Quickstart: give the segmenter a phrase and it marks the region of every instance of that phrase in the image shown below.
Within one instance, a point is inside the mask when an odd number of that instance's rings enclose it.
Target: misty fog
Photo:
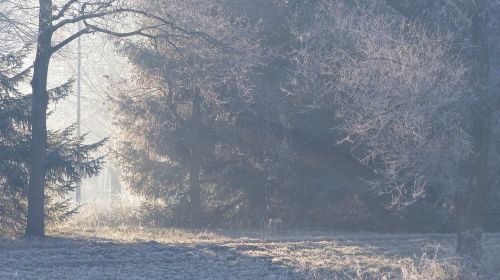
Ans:
[[[0,279],[500,279],[500,186],[500,1],[375,0],[0,0]]]

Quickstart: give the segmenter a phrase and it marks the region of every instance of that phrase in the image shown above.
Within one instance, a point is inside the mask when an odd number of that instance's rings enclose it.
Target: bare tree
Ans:
[[[392,206],[406,206],[425,195],[428,188],[438,188],[450,205],[458,194],[466,193],[471,202],[464,211],[456,211],[462,221],[460,225],[460,232],[466,232],[478,241],[477,231],[481,218],[478,204],[486,205],[486,161],[490,113],[489,106],[476,106],[476,99],[470,96],[470,85],[468,77],[473,70],[463,57],[457,54],[453,38],[445,33],[433,32],[406,18],[388,14],[387,10],[379,7],[371,7],[369,11],[340,5],[324,1],[315,14],[315,24],[306,28],[297,27],[296,35],[299,45],[295,50],[297,70],[292,77],[292,88],[310,98],[312,106],[320,106],[322,98],[332,97],[337,105],[338,129],[345,133],[340,143],[349,143],[355,156],[362,162],[371,167],[381,178],[372,185],[379,192],[392,195]],[[462,245],[462,233],[459,237],[458,249],[476,256],[478,244]],[[468,117],[471,106],[477,107],[478,118],[471,127]],[[480,65],[479,80],[489,76]],[[475,30],[477,40],[481,40],[481,30]],[[476,184],[472,192],[468,190],[470,184]],[[471,161],[473,166],[469,171],[467,167]],[[474,247],[465,249],[461,246]]]
[[[471,152],[468,159],[462,166],[465,175],[466,185],[457,200],[457,211],[459,215],[459,230],[457,244],[457,252],[462,255],[474,256],[477,260],[481,254],[480,242],[483,223],[486,215],[486,209],[492,183],[489,167],[491,160],[488,156],[491,152],[491,142],[495,112],[499,106],[499,98],[496,92],[499,80],[495,78],[500,70],[500,63],[496,54],[500,45],[500,39],[498,30],[500,18],[500,1],[496,0],[464,1],[447,1],[427,0],[418,10],[422,12],[428,12],[435,7],[447,14],[446,18],[438,15],[432,20],[439,23],[446,19],[448,25],[452,24],[461,36],[463,44],[462,49],[467,50],[470,69],[469,75],[465,78],[471,84],[471,95],[466,105],[469,115],[467,130],[471,138]],[[398,1],[386,0],[389,5],[406,17],[414,21],[426,21],[425,17],[416,13],[410,3],[398,3]]]

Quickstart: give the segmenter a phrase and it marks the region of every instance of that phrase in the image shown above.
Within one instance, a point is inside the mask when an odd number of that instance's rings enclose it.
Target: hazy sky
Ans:
[[[89,141],[94,141],[104,137],[109,137],[112,129],[111,124],[111,119],[107,104],[107,95],[111,93],[110,89],[113,83],[129,76],[130,70],[126,60],[115,53],[113,49],[113,43],[99,36],[90,36],[83,37],[82,44],[82,66],[81,121],[82,133],[89,133]],[[59,84],[72,77],[76,77],[77,61],[76,41],[61,52],[55,55],[51,65],[49,77],[51,87]],[[49,119],[49,126],[54,129],[61,129],[76,122],[76,82],[75,89],[71,96],[67,97],[64,101],[50,107],[51,110],[55,110],[53,115]]]
[[[130,77],[131,68],[125,59],[116,53],[113,49],[113,42],[96,35],[82,36],[82,57],[81,128],[82,134],[87,133],[87,142],[94,142],[107,137],[112,137],[108,144],[112,146],[113,126],[107,96],[113,93],[113,84]],[[60,85],[72,77],[76,78],[77,60],[77,45],[76,41],[55,55],[50,65],[49,82],[50,87]],[[97,203],[101,207],[109,205],[110,192],[109,187],[108,165],[106,164],[101,174],[92,180],[84,180],[82,188],[82,203]],[[64,100],[57,104],[50,105],[48,110],[53,110],[53,114],[48,118],[48,125],[50,129],[62,129],[76,123],[76,82],[74,92]],[[126,199],[129,203],[137,200],[122,188],[122,200]],[[104,147],[100,152],[109,153],[108,147]],[[110,162],[111,158],[107,158],[105,162]]]

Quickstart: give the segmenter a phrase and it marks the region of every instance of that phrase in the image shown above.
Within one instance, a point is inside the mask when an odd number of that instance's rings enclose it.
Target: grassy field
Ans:
[[[486,234],[484,243],[485,255],[482,265],[474,273],[460,267],[453,255],[455,236],[440,234],[411,235],[407,234],[391,234],[312,232],[277,232],[271,229],[244,232],[230,231],[192,231],[174,228],[148,228],[119,225],[106,226],[100,221],[86,219],[73,221],[50,229],[50,237],[42,240],[0,239],[0,279],[500,279],[500,234]]]

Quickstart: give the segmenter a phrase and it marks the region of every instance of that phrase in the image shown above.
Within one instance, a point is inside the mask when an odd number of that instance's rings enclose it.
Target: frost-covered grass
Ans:
[[[109,220],[105,223],[102,216],[98,222],[89,216],[81,215],[75,219],[49,230],[50,238],[39,240],[7,239],[0,240],[0,279],[410,279],[500,279],[500,234],[486,234],[484,243],[485,255],[481,268],[474,274],[461,267],[453,255],[455,236],[443,234],[387,234],[315,232],[277,232],[271,229],[251,231],[205,230],[194,231],[175,228],[148,228]]]

